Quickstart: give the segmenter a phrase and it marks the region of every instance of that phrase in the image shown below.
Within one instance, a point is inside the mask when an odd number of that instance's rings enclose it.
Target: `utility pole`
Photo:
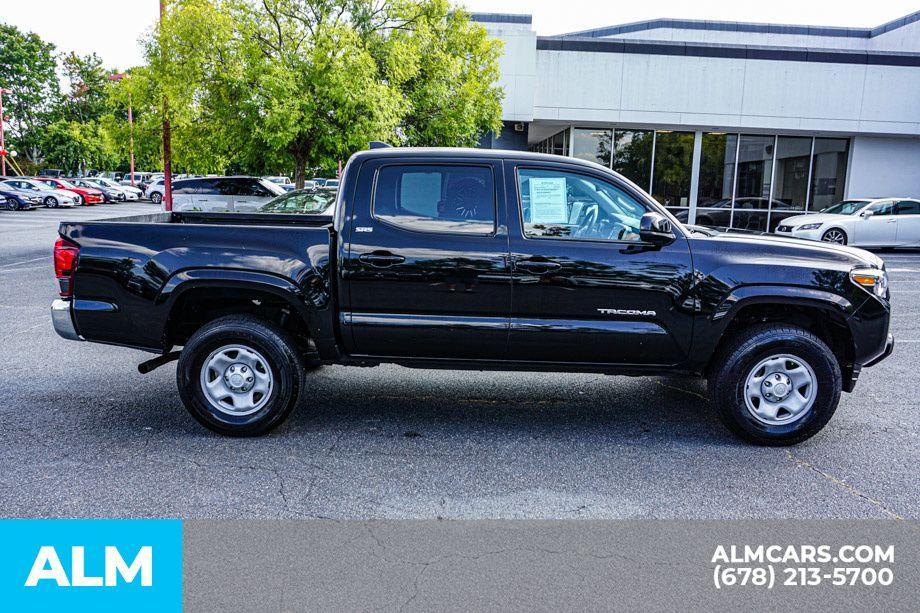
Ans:
[[[13,91],[1,88],[0,86],[0,176],[6,177],[6,160],[8,153],[5,148],[4,133],[5,128],[4,123],[6,118],[4,117],[2,99],[3,94],[9,94]]]
[[[171,160],[171,138],[170,123],[168,117],[168,100],[164,93],[163,106],[164,117],[163,122],[163,148],[164,170],[164,206],[166,211],[172,211]],[[160,25],[161,27],[165,14],[165,0],[160,0],[159,4],[160,8]]]
[[[129,133],[129,144],[130,166],[130,184],[134,187],[135,165],[133,127],[133,112],[132,95],[129,89],[128,93],[129,99],[128,111]],[[130,75],[126,73],[118,73],[109,76],[110,80],[118,82],[125,78],[129,78]]]

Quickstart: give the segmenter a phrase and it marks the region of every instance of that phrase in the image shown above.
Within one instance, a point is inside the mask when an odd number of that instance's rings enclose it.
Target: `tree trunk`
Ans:
[[[295,154],[295,175],[294,177],[295,189],[303,189],[305,181],[306,163],[306,156],[300,152]]]

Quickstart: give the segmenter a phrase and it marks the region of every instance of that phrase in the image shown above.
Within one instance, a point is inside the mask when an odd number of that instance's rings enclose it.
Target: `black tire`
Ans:
[[[267,433],[285,421],[299,401],[299,397],[304,385],[304,368],[293,340],[283,329],[267,321],[248,315],[232,315],[215,320],[202,327],[189,339],[182,352],[177,365],[177,382],[179,393],[186,408],[199,423],[220,434],[238,437],[257,436]],[[213,406],[202,388],[201,373],[207,359],[216,350],[226,345],[242,345],[252,349],[264,356],[273,377],[272,387],[267,403],[253,414],[239,416],[229,414]]]
[[[848,237],[845,231],[840,228],[830,228],[823,233],[821,239],[822,242],[826,242],[834,244],[848,245]],[[829,236],[832,233],[836,233],[842,236],[842,242],[830,239]]]
[[[76,195],[77,199],[77,205],[80,206],[85,206],[88,204],[87,203],[83,196],[79,194]]]
[[[739,437],[754,444],[769,446],[790,446],[806,440],[821,430],[833,416],[839,402],[842,388],[842,377],[839,363],[831,349],[819,338],[806,330],[786,324],[759,324],[748,328],[728,341],[716,356],[708,377],[710,396],[723,423]],[[748,374],[764,359],[776,354],[788,354],[801,359],[811,366],[817,380],[817,388],[812,406],[798,420],[782,425],[770,425],[759,420],[747,409],[744,394]]]
[[[19,211],[22,207],[19,201],[11,197],[8,201],[8,208],[12,211]]]
[[[151,193],[150,198],[153,204],[159,205],[162,201],[163,197],[160,193],[155,191]]]
[[[53,197],[54,196],[49,196],[49,197],[45,199],[45,206],[48,208],[57,208],[59,204],[57,198]]]

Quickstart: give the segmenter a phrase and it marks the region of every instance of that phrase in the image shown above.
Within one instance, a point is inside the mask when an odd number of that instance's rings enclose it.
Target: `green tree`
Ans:
[[[81,56],[71,53],[63,58],[63,71],[70,84],[70,91],[69,96],[60,109],[61,116],[66,119],[82,122],[97,120],[107,111],[107,102],[108,98],[107,89],[110,84],[107,73],[103,68],[101,59],[95,54]]]
[[[110,168],[118,162],[115,148],[111,137],[101,125],[95,121],[83,122],[64,119],[59,119],[44,127],[42,134],[42,147],[47,165],[60,168],[69,173],[83,173],[89,168]]]
[[[42,157],[41,146],[41,128],[49,122],[60,99],[60,90],[56,73],[55,46],[45,42],[33,33],[24,33],[13,25],[0,24],[0,87],[11,90],[11,94],[3,95],[4,113],[10,117],[8,134],[10,147],[18,149],[21,154],[33,162],[40,162]]]
[[[160,28],[147,43],[151,78],[168,101],[178,159],[185,159],[198,170],[222,164],[255,171],[294,166],[296,184],[301,185],[309,168],[331,168],[371,140],[420,145],[473,145],[483,131],[500,127],[500,92],[495,86],[499,48],[482,29],[444,0],[262,0],[259,4],[243,0],[173,0]]]

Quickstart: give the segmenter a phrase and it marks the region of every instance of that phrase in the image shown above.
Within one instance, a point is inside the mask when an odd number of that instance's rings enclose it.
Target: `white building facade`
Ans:
[[[920,197],[920,16],[919,12],[872,29],[795,26],[665,19],[608,27],[551,37],[536,37],[528,15],[476,14],[472,16],[504,43],[500,83],[504,90],[502,133],[485,138],[482,146],[541,151],[591,160],[617,170],[643,187],[685,221],[770,231],[786,216],[816,211],[847,198],[892,196]]]

